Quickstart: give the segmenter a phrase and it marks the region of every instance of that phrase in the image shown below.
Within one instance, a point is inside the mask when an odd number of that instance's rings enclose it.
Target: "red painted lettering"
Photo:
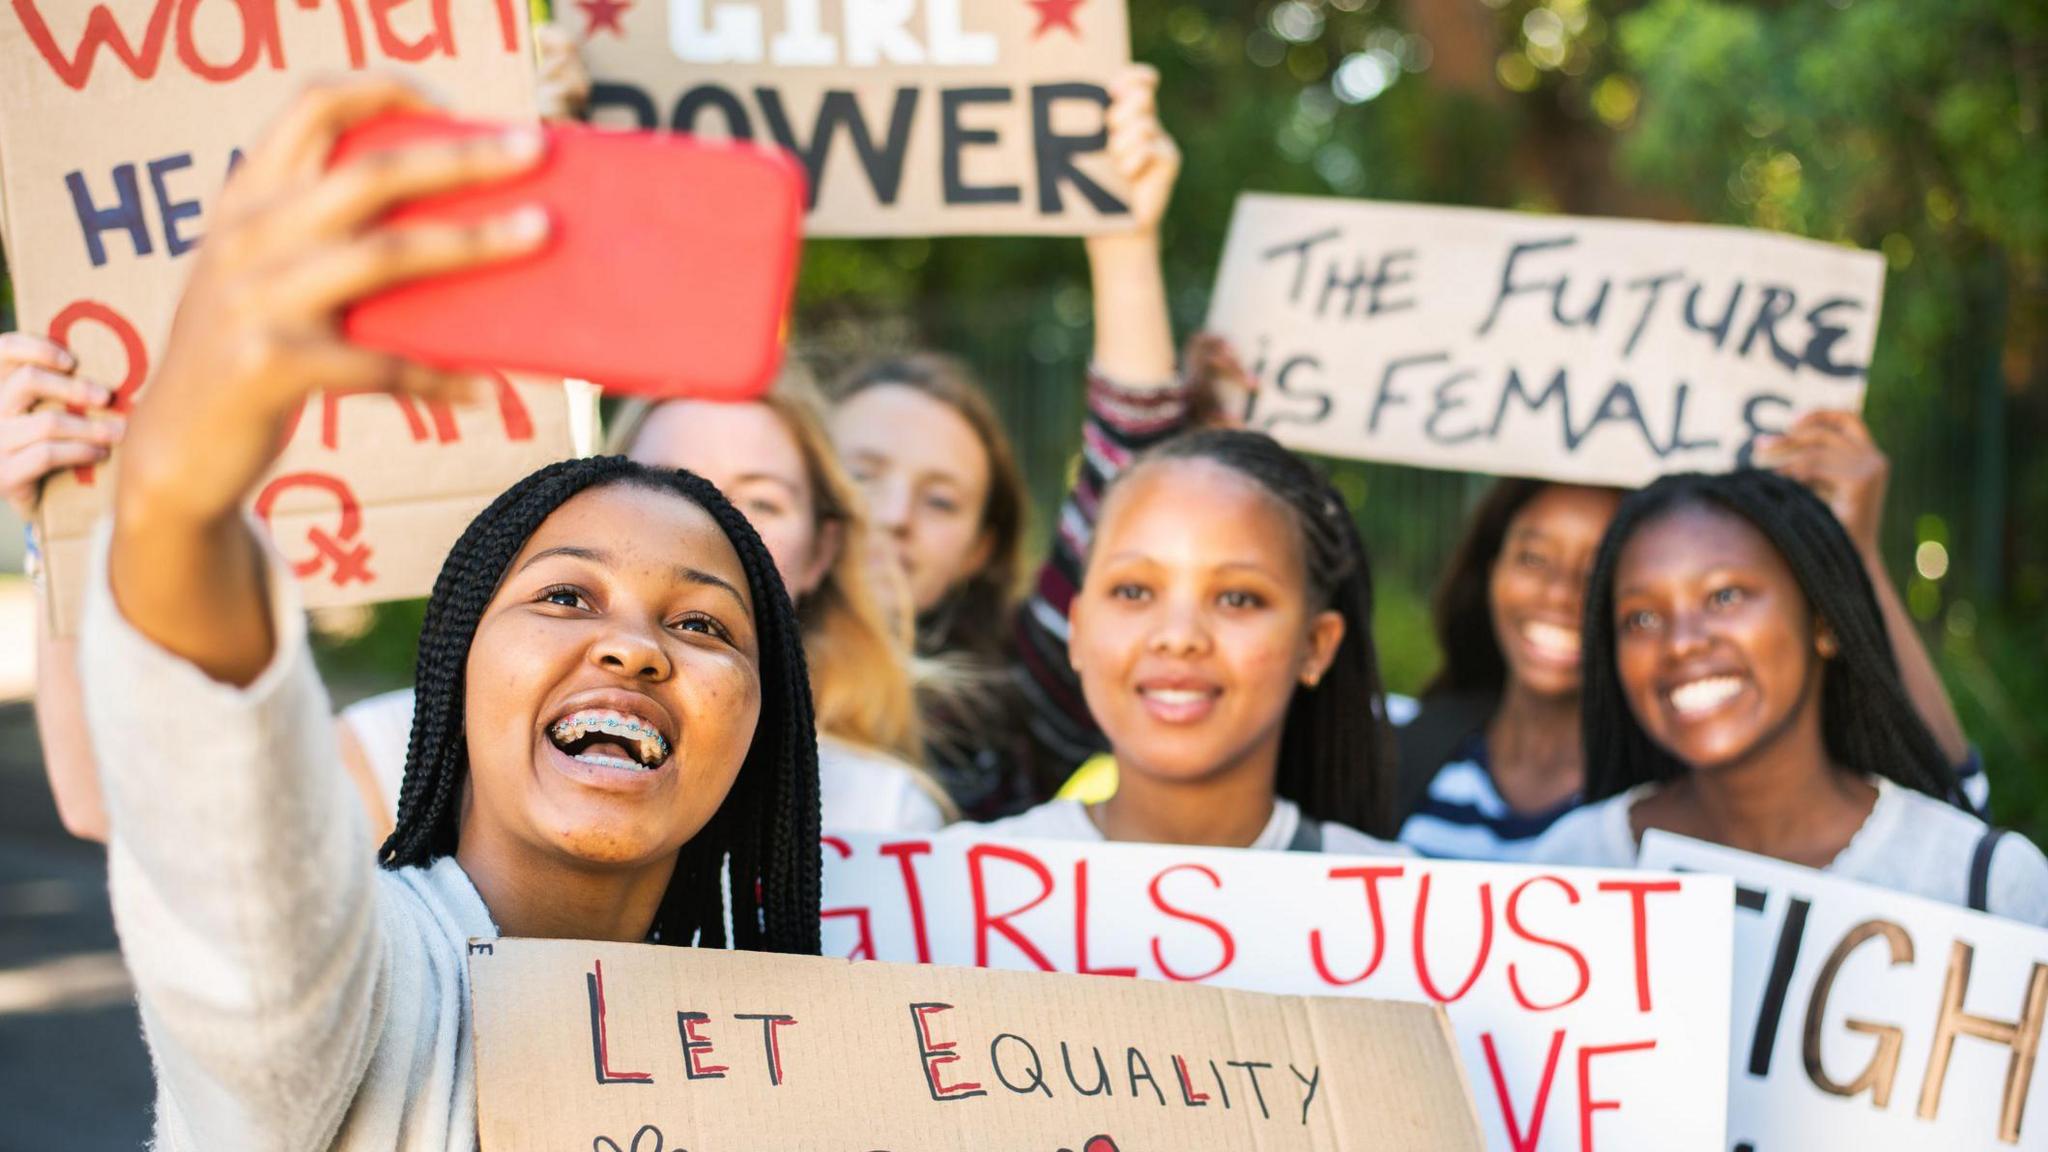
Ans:
[[[960,1058],[956,1050],[958,1041],[934,1039],[930,1031],[930,1017],[952,1009],[952,1004],[929,1002],[910,1005],[920,1058],[924,1071],[928,1089],[934,1102],[988,1095],[979,1082],[964,1082],[948,1085],[942,1083],[938,1066],[957,1062]]]
[[[278,476],[265,487],[256,500],[255,513],[269,526],[276,503],[284,493],[300,488],[309,488],[327,493],[338,506],[338,530],[333,534],[317,524],[306,529],[306,538],[314,547],[313,555],[292,562],[294,574],[302,580],[318,574],[331,564],[330,581],[338,587],[353,582],[370,583],[377,577],[367,566],[372,550],[365,544],[354,543],[361,529],[360,507],[351,489],[339,478],[322,473],[302,472]]]
[[[921,888],[913,860],[914,856],[930,854],[932,847],[929,841],[910,841],[880,845],[880,854],[896,857],[903,883],[908,911],[911,921],[918,963],[932,963],[932,956]]]
[[[1528,942],[1562,952],[1570,958],[1577,971],[1577,985],[1572,993],[1556,1003],[1538,1006],[1526,995],[1520,982],[1516,964],[1508,964],[1508,978],[1512,995],[1524,1010],[1534,1012],[1553,1010],[1570,1005],[1587,993],[1590,981],[1589,966],[1583,954],[1569,944],[1530,932],[1522,923],[1519,912],[1519,904],[1524,894],[1532,885],[1546,881],[1555,884],[1563,890],[1570,904],[1577,905],[1580,896],[1571,884],[1558,876],[1542,875],[1524,881],[1513,890],[1506,904],[1505,917],[1510,930]]]
[[[1138,973],[1135,966],[1092,967],[1088,953],[1088,862],[1083,858],[1075,863],[1075,912],[1076,972],[1083,974],[1135,977]]]
[[[850,918],[855,921],[857,933],[857,942],[846,958],[856,960],[873,960],[876,955],[870,911],[864,907],[821,909],[821,922],[828,922],[835,919]],[[849,859],[854,853],[847,842],[837,837],[826,835],[821,837],[821,843],[824,847],[837,853],[841,859]]]
[[[1528,1131],[1524,1132],[1518,1123],[1510,1092],[1490,1033],[1482,1033],[1481,1042],[1513,1152],[1533,1152],[1538,1147],[1548,1099],[1565,1039],[1565,1031],[1554,1032],[1536,1094],[1530,1110]]]
[[[1224,925],[1213,919],[1178,908],[1166,901],[1162,889],[1163,881],[1175,872],[1192,871],[1206,878],[1215,889],[1222,889],[1222,881],[1214,871],[1203,865],[1183,864],[1164,869],[1153,878],[1148,889],[1151,901],[1158,910],[1167,916],[1202,926],[1215,935],[1221,948],[1221,960],[1212,968],[1196,974],[1185,974],[1177,971],[1166,962],[1159,937],[1155,935],[1151,941],[1151,955],[1162,974],[1171,980],[1189,982],[1207,980],[1227,969],[1235,958],[1235,944],[1233,936]]]
[[[58,46],[34,0],[13,0],[13,8],[32,44],[57,77],[68,87],[82,91],[90,77],[101,46],[118,58],[137,79],[151,79],[155,74],[172,13],[171,0],[159,0],[146,25],[140,50],[133,48],[111,12],[102,4],[93,5],[77,46],[68,59]]]
[[[1048,868],[1029,853],[1017,848],[987,844],[977,844],[969,849],[967,854],[974,911],[977,967],[989,967],[989,942],[991,933],[1000,934],[1033,962],[1041,971],[1054,971],[1054,966],[1041,950],[1008,922],[1045,902],[1054,891],[1054,880]],[[1038,879],[1040,893],[1022,906],[990,916],[984,862],[988,859],[1000,859],[1024,866]]]
[[[1320,929],[1311,930],[1309,940],[1312,962],[1320,978],[1332,986],[1345,986],[1362,982],[1375,972],[1383,959],[1386,940],[1382,907],[1378,883],[1382,879],[1401,878],[1405,873],[1404,866],[1360,866],[1334,868],[1328,873],[1331,880],[1358,879],[1364,883],[1373,940],[1371,955],[1363,970],[1356,977],[1342,978],[1334,974],[1327,961]]]
[[[1181,1055],[1175,1054],[1171,1058],[1175,1067],[1185,1106],[1205,1106],[1210,1098],[1208,1094],[1194,1091],[1192,1086],[1185,1059]]]
[[[586,974],[587,993],[589,998],[593,1055],[597,1083],[653,1083],[652,1074],[645,1072],[618,1072],[611,1069],[609,1061],[605,992],[600,961],[594,960],[592,972]]]
[[[204,0],[178,0],[177,49],[180,60],[194,75],[211,82],[221,83],[239,79],[257,63],[259,56],[267,55],[271,69],[281,69],[283,64],[275,4],[277,0],[226,0],[238,10],[242,35],[240,54],[227,64],[216,64],[201,57],[193,28],[194,19]]]
[[[1591,1062],[1596,1057],[1630,1052],[1653,1050],[1656,1046],[1654,1039],[1620,1044],[1580,1048],[1578,1061],[1580,1136],[1580,1152],[1594,1152],[1593,1117],[1596,1112],[1606,1110],[1620,1110],[1622,1104],[1618,1101],[1593,1099],[1591,1083]]]
[[[1635,970],[1640,1013],[1648,1013],[1652,1010],[1647,933],[1647,898],[1649,894],[1679,892],[1682,884],[1677,880],[1649,881],[1611,880],[1599,882],[1598,889],[1603,892],[1627,892],[1630,896],[1633,921],[1633,939]]]
[[[708,1014],[701,1012],[677,1012],[678,1027],[684,1051],[686,1078],[692,1080],[724,1078],[729,1068],[723,1065],[709,1065],[703,1061],[713,1053],[713,1040],[696,1032],[699,1025],[708,1021]]]
[[[1426,955],[1427,911],[1432,877],[1426,872],[1422,877],[1414,915],[1413,956],[1418,981],[1428,996],[1441,1003],[1455,1003],[1471,989],[1483,971],[1490,952],[1493,933],[1493,911],[1490,882],[1479,885],[1480,918],[1480,939],[1477,956],[1467,977],[1454,994],[1446,996],[1435,983],[1430,972]]]
[[[390,11],[412,2],[412,0],[368,0],[368,9],[376,34],[379,47],[382,52],[400,61],[417,62],[425,59],[437,51],[453,55],[452,33],[449,24],[448,0],[434,0],[430,31],[411,42],[402,38],[392,26]]]

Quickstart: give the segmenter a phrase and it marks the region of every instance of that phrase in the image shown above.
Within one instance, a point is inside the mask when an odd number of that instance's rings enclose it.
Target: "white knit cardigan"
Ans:
[[[271,665],[246,689],[223,685],[148,641],[121,617],[108,590],[105,529],[96,540],[80,647],[87,711],[110,817],[109,874],[116,925],[134,982],[157,1080],[156,1147],[179,1151],[348,1149],[474,1150],[477,1127],[466,957],[467,939],[498,935],[479,894],[454,859],[389,873],[376,867],[360,800],[338,760],[329,701],[312,663],[295,584],[276,556],[265,551],[275,651]]]

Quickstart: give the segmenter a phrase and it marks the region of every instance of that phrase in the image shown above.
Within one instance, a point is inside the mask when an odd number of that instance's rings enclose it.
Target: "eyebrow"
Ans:
[[[521,572],[544,559],[555,557],[568,557],[603,565],[611,564],[610,554],[600,550],[571,545],[563,545],[542,550],[530,557],[518,568]]]
[[[1209,570],[1218,571],[1242,570],[1257,573],[1273,579],[1278,579],[1278,574],[1264,565],[1255,561],[1229,561],[1209,566]],[[1100,559],[1105,563],[1118,562],[1136,562],[1160,566],[1164,566],[1162,562],[1144,553],[1127,550],[1111,554]]]
[[[722,589],[732,597],[742,610],[751,611],[744,596],[732,583],[712,573],[692,567],[680,565],[671,570],[678,579],[689,583]]]

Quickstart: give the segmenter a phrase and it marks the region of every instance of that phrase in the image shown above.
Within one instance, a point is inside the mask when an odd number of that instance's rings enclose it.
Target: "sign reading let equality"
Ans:
[[[1432,1005],[1279,996],[1154,982],[576,941],[478,940],[469,945],[481,1143],[485,1152],[568,1150],[600,1152],[953,1152],[983,1149],[1023,1152],[1480,1152],[1481,1136],[1442,1010]]]
[[[434,4],[273,0],[204,4],[164,0],[15,0],[0,11],[0,203],[20,326],[70,346],[87,377],[117,390],[116,411],[130,409],[162,350],[180,294],[226,176],[259,132],[312,77],[376,69],[403,71],[448,97],[459,114],[507,121],[533,118],[533,71],[525,0],[442,0]],[[449,544],[476,513],[513,480],[570,452],[568,409],[560,383],[502,380],[487,404],[468,410],[385,395],[328,392],[304,405],[284,454],[256,498],[255,509],[301,580],[305,601],[316,607],[426,595]],[[38,521],[50,578],[49,610],[58,630],[70,629],[81,601],[90,531],[111,498],[112,478],[105,467],[68,470],[46,483]]]

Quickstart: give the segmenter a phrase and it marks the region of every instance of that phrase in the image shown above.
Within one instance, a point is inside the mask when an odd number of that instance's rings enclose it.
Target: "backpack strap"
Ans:
[[[1396,730],[1397,758],[1396,828],[1423,805],[1434,777],[1468,740],[1483,730],[1498,708],[1498,697],[1493,694],[1458,694],[1442,693],[1423,698],[1419,714],[1409,724]]]
[[[1972,854],[1968,882],[1968,907],[1978,912],[1988,912],[1988,887],[1991,864],[1998,842],[2005,834],[2005,829],[1987,828],[1976,844]]]
[[[1324,841],[1324,829],[1322,821],[1303,815],[1299,819],[1296,830],[1286,849],[1290,852],[1319,853],[1323,851]]]

